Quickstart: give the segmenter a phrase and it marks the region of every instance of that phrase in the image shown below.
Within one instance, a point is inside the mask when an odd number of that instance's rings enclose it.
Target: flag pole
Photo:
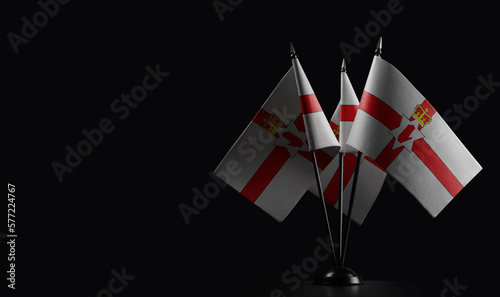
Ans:
[[[315,154],[315,150],[311,150],[312,161],[313,161],[315,175],[319,194],[323,205],[324,214],[326,225],[326,226],[330,240],[332,259],[332,260],[334,267],[337,267],[337,259],[335,253],[333,239],[330,225],[327,210],[325,201],[322,188],[319,171],[317,163]]]
[[[353,182],[348,210],[346,230],[345,239],[341,248],[343,252],[339,255],[340,261],[340,266],[344,268],[345,256],[350,231],[351,219],[352,219],[353,207],[355,200],[355,194],[357,186],[357,181],[359,172],[359,168],[362,156],[362,152],[358,151],[354,174],[353,178]],[[381,56],[382,50],[382,37],[379,38],[375,52],[375,56]],[[343,63],[342,71],[346,71]],[[342,211],[341,214],[342,216]]]
[[[344,261],[347,243],[349,232],[347,231],[344,238],[343,233],[343,158],[345,154],[344,152],[339,152],[339,164],[338,168],[339,176],[339,191],[338,195],[339,207],[339,237],[340,241],[339,254],[339,265],[331,268],[322,273],[322,275],[318,276],[313,283],[317,285],[363,285],[363,279],[350,269],[344,266]],[[352,202],[349,205],[348,224],[348,230],[352,214]],[[357,174],[359,167],[359,159],[355,169],[354,184],[356,184]],[[345,72],[346,70],[345,60],[342,61],[341,72]],[[322,200],[324,201],[322,192],[320,191]],[[326,208],[325,213],[326,215]]]
[[[339,255],[339,259],[342,259],[342,256],[344,252],[343,243],[343,207],[344,209],[343,202],[343,160],[344,154],[341,150],[341,152],[339,152],[339,168],[338,166],[339,178],[338,198],[339,204]],[[343,59],[342,62],[341,68],[341,72],[345,72],[346,68],[345,59]],[[344,266],[342,262],[340,262],[340,266],[344,268]]]
[[[317,164],[316,154],[315,150],[331,146],[340,147],[323,113],[308,81],[304,74],[292,44],[290,42],[290,53],[294,70],[299,95],[309,144],[318,192],[323,205],[325,220],[330,239],[333,266],[321,275],[315,278],[314,284],[321,285],[347,285],[362,284],[362,280],[351,270],[345,267],[340,267],[337,262],[329,220],[321,182],[319,168]],[[316,143],[316,136],[307,134],[307,128],[310,123],[314,133],[316,132],[325,137],[324,143]],[[317,107],[312,108],[313,105],[317,105]],[[311,97],[305,97],[311,94]],[[317,111],[318,107],[321,112]]]
[[[339,188],[338,192],[339,210],[339,259],[342,259],[343,251],[343,161],[344,153],[340,152],[338,153],[339,157],[339,164],[338,168],[339,176]],[[341,261],[339,266],[343,267],[343,265]]]
[[[333,238],[329,221],[328,214],[322,188],[319,170],[316,159],[315,150],[311,149],[312,162],[314,167],[315,177],[321,201],[322,201],[326,227],[330,241],[331,250],[333,266],[337,268],[337,259],[335,253]],[[292,64],[297,57],[295,50],[293,46],[292,42],[290,42],[290,57],[292,60]]]
[[[375,56],[379,56],[380,58],[382,51],[382,37],[379,37],[379,38],[375,52]]]
[[[343,244],[343,252],[340,256],[340,266],[344,268],[345,255],[347,250],[347,246],[349,235],[352,216],[353,211],[353,207],[355,199],[355,194],[357,185],[357,181],[359,172],[360,161],[362,157],[362,153],[358,151],[357,156],[357,157],[353,179],[353,183],[351,192],[349,205],[348,212],[346,229],[345,240]]]

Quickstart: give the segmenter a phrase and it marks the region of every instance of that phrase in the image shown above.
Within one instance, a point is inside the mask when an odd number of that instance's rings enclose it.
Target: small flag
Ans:
[[[302,113],[295,78],[294,72],[291,68],[286,74],[216,169],[215,174],[253,203],[258,206],[278,221],[283,221],[310,186],[315,181],[311,155],[307,144],[306,127]],[[319,169],[324,169],[332,161],[334,154],[319,149],[316,153]],[[317,148],[322,146],[321,142],[315,142]]]
[[[408,80],[395,67],[378,56],[375,56],[371,68],[364,90],[354,124],[347,143],[372,158],[416,197],[426,210],[435,218],[446,206],[479,172],[482,168],[432,106]]]
[[[343,213],[347,215],[353,184],[353,179],[357,157],[357,150],[346,144],[347,139],[351,130],[359,104],[358,100],[348,76],[345,70],[345,60],[342,65],[341,80],[341,99],[330,121],[333,130],[340,141],[341,147],[340,151],[345,153],[343,156],[343,177],[344,205]],[[360,163],[355,198],[355,205],[353,208],[352,219],[357,223],[361,225],[365,219],[380,191],[386,178],[387,173],[369,157],[363,156]],[[325,201],[331,205],[338,208],[339,178],[339,156],[336,156],[334,159],[321,174],[321,178],[324,192]],[[311,186],[308,190],[318,196],[317,187]]]
[[[340,134],[339,138],[341,146],[340,152],[347,153],[357,153],[358,151],[354,148],[348,145],[347,144],[347,140],[350,133],[359,104],[359,102],[353,88],[348,76],[345,70],[345,60],[343,60],[343,65],[341,73],[341,88],[340,111]]]
[[[304,119],[307,138],[308,140],[309,150],[327,149],[332,156],[334,156],[338,153],[340,146],[317,99],[315,94],[306,76],[291,44],[292,62],[295,75],[300,103]]]

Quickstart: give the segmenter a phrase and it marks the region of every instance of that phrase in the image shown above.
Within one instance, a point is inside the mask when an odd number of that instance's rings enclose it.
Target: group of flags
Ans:
[[[227,167],[238,165],[242,170],[225,182],[279,222],[284,220],[304,194],[309,191],[320,197],[315,181],[311,151],[315,152],[324,198],[329,205],[336,206],[339,200],[339,186],[343,189],[344,197],[349,198],[353,187],[353,178],[357,156],[361,156],[356,185],[352,218],[357,224],[362,224],[380,191],[387,174],[391,175],[409,191],[433,217],[437,216],[460,191],[482,168],[428,101],[397,69],[378,55],[374,57],[362,97],[359,102],[349,79],[343,62],[341,70],[341,89],[340,100],[332,118],[328,121],[292,47],[292,66],[276,87],[216,169],[215,174]],[[343,159],[342,172],[339,172],[339,158]],[[342,186],[338,179],[342,174]],[[348,213],[345,206],[343,212]]]

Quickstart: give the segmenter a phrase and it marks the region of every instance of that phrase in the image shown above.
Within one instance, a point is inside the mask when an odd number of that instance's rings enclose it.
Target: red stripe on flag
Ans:
[[[320,149],[316,150],[315,151],[317,164],[320,169],[323,170],[326,168],[333,159],[329,154]],[[310,152],[308,151],[299,151],[297,152],[312,163],[312,157]]]
[[[421,105],[424,109],[428,109],[427,114],[432,117],[435,113],[436,111],[433,107],[429,102],[428,100],[424,100],[424,101]]]
[[[423,138],[414,141],[412,150],[420,159],[454,198],[463,188],[463,186],[444,163],[441,159],[432,149]]]
[[[260,126],[262,126],[265,124],[264,119],[269,118],[270,114],[268,112],[261,108],[254,117],[253,119],[253,123],[254,122]]]
[[[341,105],[340,114],[340,121],[354,121],[359,105]]]
[[[365,156],[364,159],[368,161],[381,170],[385,172],[387,172],[384,168],[375,162],[374,160],[367,156]]]
[[[290,155],[288,151],[285,147],[276,146],[245,186],[240,193],[247,198],[252,202],[255,202],[257,199],[272,180],[278,172],[287,161],[289,159]]]
[[[399,147],[393,150],[393,147],[395,142],[395,138],[392,138],[392,139],[386,146],[379,154],[374,161],[382,167],[382,168],[387,169],[387,168],[399,154],[404,148],[404,146]]]
[[[339,140],[339,125],[335,124],[335,123],[331,121],[329,122],[331,129],[332,127],[332,130],[337,139],[338,142]]]
[[[355,170],[355,167],[357,158],[355,154],[350,153],[346,153],[344,157],[343,169],[344,173],[343,178],[343,184],[344,190],[351,178]]]
[[[339,172],[338,167],[335,173],[327,186],[327,187],[323,193],[326,204],[327,203],[333,206],[337,203],[338,199],[338,194],[339,176]]]
[[[257,113],[252,120],[254,122],[258,125],[262,127],[264,127],[265,124],[266,126],[266,121],[268,121],[272,120],[271,117],[272,114],[268,113],[267,111],[261,108]],[[281,124],[281,126],[279,127],[285,128],[286,126],[285,124]],[[273,116],[277,117],[275,118],[279,120],[279,118],[275,115]],[[274,135],[277,137],[279,136]]]
[[[387,104],[373,95],[365,91],[364,91],[360,102],[359,109],[363,110],[376,119],[384,125],[390,130],[398,128],[401,122],[401,116],[393,109]]]
[[[321,149],[319,150],[315,150],[316,157],[318,166],[321,170],[324,170],[330,163],[333,159],[331,156],[322,150]]]
[[[300,151],[296,152],[306,159],[312,163],[313,162],[312,157],[310,152],[302,151]],[[319,168],[319,163],[318,166]],[[317,152],[316,150],[315,152]]]
[[[317,112],[322,111],[322,109],[314,93],[309,95],[306,95],[300,96],[300,101],[303,114],[305,114]]]
[[[295,125],[298,131],[302,132],[306,132],[305,127],[304,121],[302,113],[301,112],[294,122]]]
[[[338,167],[335,173],[326,188],[323,194],[324,194],[325,202],[333,206],[336,204],[339,198],[338,196],[339,188],[338,189],[339,181],[339,172]],[[355,154],[347,153],[344,158],[343,169],[343,188],[345,189],[355,170],[355,166],[357,158]]]

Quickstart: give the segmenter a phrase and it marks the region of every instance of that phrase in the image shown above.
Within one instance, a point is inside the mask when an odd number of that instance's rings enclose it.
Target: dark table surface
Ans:
[[[287,287],[282,284],[270,284],[264,285],[249,292],[243,296],[250,297],[256,296],[263,297],[307,297],[382,297],[391,297],[395,296],[402,297],[422,297],[427,296],[419,286],[411,282],[389,281],[365,281],[363,285],[351,286],[338,286],[316,285],[312,284],[312,281],[304,281],[295,291],[291,291],[289,287]]]

